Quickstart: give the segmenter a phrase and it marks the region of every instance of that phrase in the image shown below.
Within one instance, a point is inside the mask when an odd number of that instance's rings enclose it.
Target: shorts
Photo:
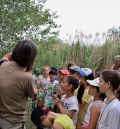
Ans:
[[[38,93],[38,98],[44,98],[45,97],[45,93],[41,92]]]
[[[55,105],[55,102],[54,101],[46,100],[45,101],[44,105],[49,108],[54,109]]]

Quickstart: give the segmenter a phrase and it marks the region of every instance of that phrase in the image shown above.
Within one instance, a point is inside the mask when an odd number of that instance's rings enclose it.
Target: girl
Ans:
[[[50,111],[47,113],[46,111],[39,107],[36,107],[33,111],[31,115],[31,119],[33,123],[37,126],[37,129],[46,129],[43,127],[52,127],[52,129],[75,129],[74,126],[73,121],[66,115],[55,113]]]
[[[60,84],[61,88],[65,93],[66,94],[61,97],[61,102],[57,97],[55,100],[56,103],[59,108],[61,113],[63,114],[67,114],[69,117],[73,119],[74,123],[76,123],[77,119],[77,114],[79,109],[78,102],[77,98],[74,96],[74,90],[78,88],[79,86],[79,80],[72,76],[68,76],[64,77]]]
[[[118,73],[118,72],[110,70],[106,70],[102,72],[100,76],[100,91],[101,93],[105,93],[107,98],[106,98],[102,107],[99,119],[98,125],[98,129],[119,129],[120,127],[120,100],[119,102],[120,98],[120,77]]]
[[[49,77],[50,67],[48,66],[44,66],[42,69],[42,75],[41,75],[38,77],[39,81],[39,86],[37,87],[38,89],[38,94],[37,99],[38,97],[37,101],[37,105],[41,106],[42,108],[44,105],[46,90],[45,89],[46,85],[48,85],[50,78]]]
[[[95,129],[97,125],[98,120],[100,113],[101,107],[103,103],[102,101],[104,100],[105,96],[104,94],[100,94],[99,87],[99,78],[97,78],[93,80],[87,80],[89,88],[88,94],[93,96],[93,99],[90,104],[87,110],[87,112],[85,116],[84,120],[82,124],[83,125],[77,128],[78,129]]]

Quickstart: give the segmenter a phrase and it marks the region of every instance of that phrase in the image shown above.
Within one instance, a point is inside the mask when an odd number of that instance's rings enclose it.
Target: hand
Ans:
[[[62,106],[62,104],[61,100],[57,97],[53,97],[55,102],[58,107],[61,106]]]
[[[4,59],[8,58],[6,59],[11,60],[12,56],[12,52],[8,53],[2,57],[4,58],[2,59],[6,58]]]

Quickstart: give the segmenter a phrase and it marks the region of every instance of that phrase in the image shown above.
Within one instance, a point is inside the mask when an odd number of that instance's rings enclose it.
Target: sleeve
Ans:
[[[76,97],[73,97],[70,103],[70,106],[68,110],[74,110],[79,111],[79,109],[78,102]]]
[[[111,129],[119,129],[120,127],[120,110],[116,109],[111,109],[109,112],[107,119],[108,125],[107,123],[108,127],[106,128]]]
[[[32,77],[29,77],[26,81],[26,92],[28,96],[28,97],[32,98],[34,94],[34,82]]]

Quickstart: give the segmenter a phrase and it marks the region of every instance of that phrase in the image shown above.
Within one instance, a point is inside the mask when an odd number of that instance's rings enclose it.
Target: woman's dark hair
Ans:
[[[36,45],[32,43],[33,42],[26,40],[22,40],[24,41],[20,41],[13,50],[12,55],[12,60],[14,61],[20,66],[27,69],[25,70],[28,71],[32,68],[32,67],[34,60],[37,54],[37,49]]]
[[[120,76],[117,71],[110,70],[106,70],[101,73],[101,74],[103,78],[103,79],[106,83],[109,82],[110,82],[111,86],[112,86],[112,90],[116,93],[116,97],[120,100]]]

